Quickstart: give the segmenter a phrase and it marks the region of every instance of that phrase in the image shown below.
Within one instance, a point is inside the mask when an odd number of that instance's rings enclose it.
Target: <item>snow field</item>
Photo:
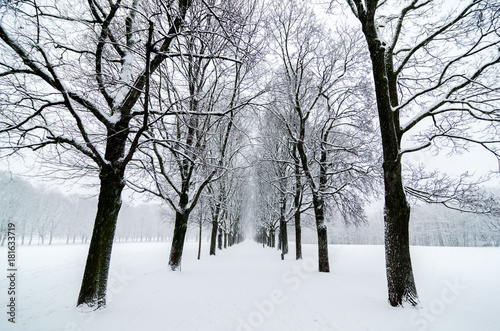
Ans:
[[[86,313],[78,310],[75,306],[88,249],[87,245],[25,246],[18,247],[17,311],[16,324],[8,323],[6,313],[0,322],[0,330],[46,331],[59,330],[71,331],[138,330],[279,330],[480,330],[500,330],[500,316],[497,300],[500,296],[500,248],[486,248],[412,247],[413,266],[421,302],[420,308],[391,308],[386,299],[384,246],[329,246],[331,274],[317,273],[317,254],[315,245],[303,245],[303,261],[294,261],[294,244],[290,243],[290,252],[282,262],[278,251],[248,241],[217,253],[216,257],[208,256],[208,243],[204,243],[202,259],[196,261],[197,243],[186,243],[181,272],[173,272],[166,268],[170,243],[136,243],[118,244],[114,245],[108,288],[108,306],[106,310]],[[0,302],[7,312],[7,278],[2,276]],[[6,255],[6,249],[2,247],[0,254]]]

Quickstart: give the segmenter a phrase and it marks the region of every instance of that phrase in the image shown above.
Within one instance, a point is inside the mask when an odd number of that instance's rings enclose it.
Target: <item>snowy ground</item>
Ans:
[[[70,245],[18,247],[17,313],[15,326],[7,322],[7,277],[1,277],[0,304],[5,311],[0,322],[0,330],[46,331],[51,330],[79,331],[124,330],[302,330],[385,330],[500,330],[500,317],[498,303],[500,296],[500,248],[460,248],[412,247],[412,253],[417,284],[421,300],[420,308],[391,308],[386,301],[386,293],[383,246],[330,246],[331,274],[316,273],[316,248],[312,245],[304,245],[304,261],[294,261],[294,244],[285,261],[280,261],[279,252],[248,241],[221,252],[215,257],[208,257],[206,243],[202,260],[196,261],[196,243],[188,243],[184,254],[182,272],[170,272],[166,267],[169,245],[165,243],[116,244],[113,253],[109,285],[108,309],[94,313],[81,313],[74,307],[83,271],[87,250],[86,245]],[[7,256],[6,248],[2,247],[0,255]]]

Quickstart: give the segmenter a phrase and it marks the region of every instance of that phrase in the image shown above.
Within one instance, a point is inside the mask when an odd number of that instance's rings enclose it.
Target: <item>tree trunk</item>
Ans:
[[[219,228],[218,237],[217,239],[218,247],[219,250],[222,250],[222,230],[223,229]]]
[[[302,121],[301,128],[301,139],[297,144],[297,150],[299,154],[304,172],[310,185],[313,198],[313,204],[315,216],[318,239],[318,266],[319,272],[329,272],[328,240],[327,229],[324,217],[324,200],[321,193],[326,183],[326,151],[322,150],[320,161],[320,168],[319,189],[317,189],[312,175],[309,169],[308,161],[306,153],[304,149],[303,138],[305,135],[305,122]]]
[[[324,219],[324,200],[318,197],[313,197],[313,202],[316,222],[316,226],[318,239],[318,254],[319,272],[330,272],[329,264],[328,245],[328,241],[327,228]]]
[[[170,254],[168,266],[174,271],[181,267],[181,263],[184,243],[186,238],[187,226],[189,216],[189,212],[180,213],[176,211],[176,215],[175,226],[172,241]],[[184,211],[185,209],[180,208]]]
[[[118,214],[121,207],[121,193],[124,187],[123,174],[119,173],[115,173],[112,169],[103,169],[100,175],[100,190],[96,216],[82,283],[77,305],[80,306],[85,304],[90,307],[94,307],[97,309],[104,308],[106,304],[106,292],[111,254]]]
[[[297,260],[302,259],[302,255],[301,238],[301,218],[300,211],[296,211],[294,216],[295,220],[295,231],[296,251],[296,258]]]
[[[282,248],[282,234],[281,227],[282,229],[282,224],[280,221],[280,227],[278,233],[278,241],[277,250],[281,250]]]
[[[288,243],[287,226],[287,222],[284,222],[283,229],[283,252],[284,254],[288,254]]]
[[[201,257],[201,253],[202,237],[202,229],[203,225],[202,221],[202,217],[200,217],[199,227],[198,250],[198,254],[197,258],[199,261]]]
[[[387,70],[387,59],[391,54],[387,55],[378,35],[374,18],[374,11],[367,13],[363,13],[360,19],[371,57],[380,127],[382,137],[384,182],[385,188],[385,211],[384,215],[385,233],[386,271],[388,287],[388,299],[392,306],[403,305],[403,302],[408,302],[413,305],[417,304],[418,298],[413,276],[409,246],[409,228],[410,208],[407,202],[403,185],[399,152],[400,147],[399,116],[393,112],[392,106],[397,103],[396,91],[391,92],[389,78],[393,84],[395,78],[390,75],[393,69]]]
[[[400,163],[398,165],[399,169],[385,170],[386,175],[385,206],[385,213],[384,217],[385,229],[386,272],[387,276],[389,303],[393,306],[403,305],[404,302],[408,302],[412,305],[418,304],[418,298],[412,270],[409,240],[409,230],[410,208],[406,200],[402,187]],[[394,171],[395,175],[390,175]]]
[[[216,246],[217,234],[219,230],[218,226],[219,224],[219,218],[220,210],[221,208],[219,203],[216,203],[214,213],[213,211],[212,218],[212,229],[210,247],[210,255],[216,255]]]
[[[218,222],[216,221],[212,221],[211,242],[210,240],[210,255],[216,255],[216,244],[218,229]]]
[[[295,161],[295,188],[294,205],[295,211],[294,215],[295,229],[296,255],[296,260],[302,259],[301,234],[301,213],[300,209],[301,205],[301,198],[302,188],[300,172],[300,161],[296,155],[296,147],[295,144],[293,149]]]
[[[287,228],[287,224],[285,221],[286,199],[283,197],[281,197],[282,204],[280,210],[280,216],[279,241],[279,245],[278,249],[280,249],[282,254],[282,260],[284,256],[284,255],[288,253],[288,249]]]

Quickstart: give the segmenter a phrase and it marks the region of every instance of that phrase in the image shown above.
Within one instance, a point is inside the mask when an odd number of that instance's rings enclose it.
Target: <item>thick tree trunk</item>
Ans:
[[[386,46],[382,44],[377,32],[373,10],[360,16],[364,34],[369,48],[372,64],[382,142],[384,163],[383,164],[385,191],[385,211],[384,215],[385,231],[386,269],[388,288],[388,298],[391,305],[395,306],[402,305],[405,301],[415,306],[418,301],[417,293],[412,270],[409,246],[409,228],[410,208],[407,202],[403,185],[399,152],[401,135],[400,131],[398,114],[393,112],[392,107],[397,104],[397,92],[393,87],[392,91],[390,86],[395,84],[395,79],[392,74],[392,68],[387,69],[387,64],[391,65],[393,59],[386,59],[392,54],[386,54]]]
[[[297,210],[294,215],[295,221],[295,231],[296,251],[296,258],[297,260],[302,259],[302,255],[301,238],[301,226],[300,221],[301,223],[301,218],[300,211]]]
[[[313,201],[316,223],[317,232],[318,238],[318,254],[319,272],[330,272],[329,264],[328,245],[328,240],[327,229],[324,218],[324,202],[321,198],[317,197],[313,197]]]
[[[280,249],[283,254],[288,254],[288,235],[286,227],[286,222],[282,221],[280,223],[279,246],[278,249]]]
[[[288,249],[287,228],[287,224],[285,220],[286,200],[282,196],[282,204],[280,212],[280,218],[279,239],[279,245],[278,250],[279,248],[282,252],[282,260],[284,255],[288,253]]]
[[[293,145],[293,157],[295,161],[295,195],[293,199],[293,206],[295,209],[294,217],[295,225],[295,260],[302,260],[302,230],[300,226],[300,221],[301,215],[300,209],[302,194],[302,180],[300,176],[300,159],[297,153],[297,145]]]
[[[318,268],[320,272],[329,272],[328,238],[327,229],[324,216],[324,200],[321,194],[326,184],[326,169],[325,165],[326,161],[326,151],[322,151],[320,161],[320,174],[318,190],[309,168],[307,156],[305,152],[302,140],[297,143],[297,148],[306,177],[311,187],[311,192],[313,196],[313,204],[315,216],[318,239]],[[305,123],[301,123],[301,138],[305,137]]]
[[[410,208],[406,200],[401,179],[401,166],[398,161],[393,167],[387,166],[384,167],[385,181],[385,213],[384,217],[385,229],[386,272],[388,287],[388,298],[391,305],[396,306],[403,305],[405,301],[415,306],[418,302],[418,298],[413,275],[410,252],[409,235]]]
[[[281,222],[280,223],[280,228],[278,232],[278,243],[277,250],[281,250],[282,248],[282,239]]]
[[[215,207],[215,209],[212,216],[212,230],[211,234],[210,251],[209,255],[216,255],[216,246],[217,234],[219,230],[218,227],[219,223],[220,205],[218,202]]]
[[[217,239],[218,247],[219,250],[222,250],[222,229],[220,228],[219,227]]]
[[[216,255],[216,244],[218,229],[218,222],[216,221],[212,221],[211,242],[210,240],[210,255]]]
[[[175,271],[181,267],[182,256],[183,252],[183,248],[186,236],[188,219],[189,217],[189,212],[179,213],[181,212],[176,212],[175,226],[172,241],[170,255],[168,264],[171,269]]]
[[[283,222],[282,235],[283,244],[282,242],[283,248],[283,252],[284,254],[288,254],[288,243],[287,226],[287,222]]]
[[[106,307],[106,293],[108,276],[111,254],[117,219],[119,211],[121,207],[121,193],[124,186],[123,175],[119,174],[115,174],[111,169],[101,170],[100,181],[101,183],[96,217],[84,274],[81,288],[77,304],[78,306],[85,305],[98,309]]]
[[[301,213],[300,209],[301,205],[301,200],[302,186],[300,172],[300,161],[296,155],[296,148],[294,145],[294,158],[296,159],[295,164],[295,188],[294,205],[295,211],[294,215],[295,231],[296,253],[296,260],[302,259],[301,234]]]

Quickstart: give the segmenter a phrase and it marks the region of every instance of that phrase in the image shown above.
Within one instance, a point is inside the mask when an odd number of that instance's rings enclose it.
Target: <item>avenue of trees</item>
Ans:
[[[28,0],[4,2],[0,8],[0,157],[33,156],[46,168],[46,177],[91,181],[99,188],[93,227],[81,238],[90,238],[89,251],[77,305],[98,309],[106,307],[106,290],[112,247],[117,238],[117,223],[125,188],[163,204],[165,222],[172,226],[169,268],[180,270],[188,225],[197,228],[200,247],[204,227],[210,230],[210,255],[243,239],[245,230],[252,229],[258,242],[281,249],[282,258],[289,253],[289,230],[293,228],[296,259],[301,259],[302,226],[312,226],[317,236],[319,272],[330,272],[328,224],[362,225],[367,222],[366,203],[384,197],[383,227],[389,304],[396,306],[419,304],[410,257],[410,203],[417,200],[440,205],[459,212],[489,216],[500,216],[498,200],[479,185],[490,179],[466,174],[453,176],[407,161],[410,153],[425,152],[458,155],[478,146],[500,159],[500,88],[497,77],[500,65],[500,3],[490,0],[472,0],[460,2],[421,0],[334,0],[318,6],[299,0],[276,1],[242,0],[93,0],[83,1]],[[68,216],[44,225],[43,234],[68,226]],[[418,242],[445,242],[439,235]],[[498,222],[488,221],[491,231],[498,231]],[[53,206],[63,216],[69,208]],[[436,229],[431,224],[416,231]]]

